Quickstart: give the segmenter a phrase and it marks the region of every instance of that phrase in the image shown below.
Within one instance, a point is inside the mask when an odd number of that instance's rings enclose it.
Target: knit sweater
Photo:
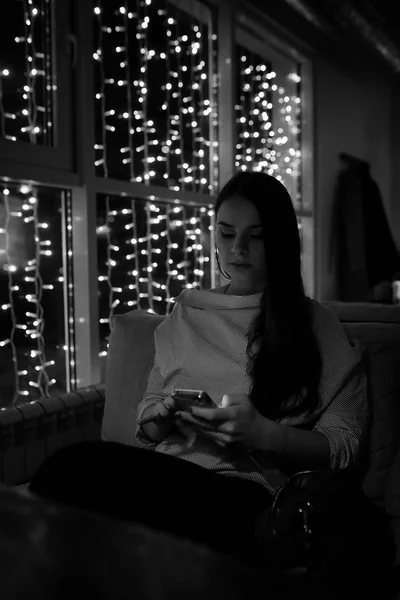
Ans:
[[[224,295],[207,290],[184,290],[176,299],[174,309],[155,330],[155,362],[149,376],[147,388],[137,412],[138,420],[149,405],[170,396],[174,388],[196,389],[205,391],[219,407],[225,394],[250,394],[251,381],[246,372],[246,334],[253,318],[259,310],[262,293],[242,296]],[[321,353],[323,366],[319,388],[320,404],[314,414],[283,418],[279,422],[288,426],[315,430],[325,435],[330,443],[330,465],[333,470],[344,469],[356,462],[368,423],[367,392],[366,374],[361,362],[362,356],[359,346],[350,343],[337,317],[311,298],[313,325]],[[258,482],[274,494],[277,488],[276,479],[268,476],[268,469],[274,470],[274,455],[264,452],[260,463],[260,452],[256,464],[248,452],[222,448],[213,441],[198,435],[188,426],[179,424],[161,443],[150,443],[138,426],[135,433],[137,440],[143,444],[155,446],[155,450],[192,462],[222,474],[240,477]]]

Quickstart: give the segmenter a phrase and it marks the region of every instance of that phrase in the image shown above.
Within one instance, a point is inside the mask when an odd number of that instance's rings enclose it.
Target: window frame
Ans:
[[[313,112],[313,88],[312,61],[303,54],[271,33],[265,28],[241,12],[237,12],[234,26],[234,37],[233,50],[236,54],[236,42],[261,56],[265,56],[266,60],[271,59],[274,66],[279,65],[284,66],[286,59],[300,63],[302,80],[301,91],[301,129],[301,156],[302,205],[306,208],[296,209],[296,214],[302,224],[303,241],[302,267],[304,284],[308,295],[314,298],[317,287],[317,277],[315,243],[315,221],[316,223],[314,192],[314,164],[313,157],[314,153]],[[236,137],[234,141],[236,146]]]
[[[73,246],[75,294],[75,335],[77,351],[76,381],[79,387],[90,385],[105,380],[105,360],[99,353],[100,344],[98,325],[99,320],[98,289],[97,237],[96,232],[96,200],[98,194],[103,194],[135,197],[145,200],[170,201],[178,199],[183,203],[203,206],[215,203],[215,196],[187,191],[175,191],[165,187],[96,176],[94,162],[94,152],[95,138],[92,103],[94,97],[93,48],[92,9],[91,3],[86,3],[80,7],[80,17],[76,23],[80,52],[80,57],[77,72],[78,87],[81,91],[78,100],[78,128],[81,134],[80,144],[78,150],[81,187],[72,189],[72,204],[74,228],[73,235]],[[207,10],[207,24],[212,25],[210,8],[202,5],[196,0],[188,0],[198,18],[205,22]],[[216,286],[216,264],[214,253],[211,252],[211,276],[212,286]],[[174,5],[188,13],[188,3],[184,0],[167,0]],[[212,216],[211,242],[213,247],[215,243],[215,222]],[[210,182],[215,186],[213,179],[213,171],[210,167]]]
[[[70,54],[68,50],[68,44],[71,44],[72,54],[75,45],[74,37],[70,30],[70,0],[61,1],[57,0],[51,0],[52,28],[52,52],[53,82],[57,86],[57,90],[53,97],[54,121],[54,134],[55,138],[53,147],[47,147],[19,141],[15,142],[0,138],[0,175],[11,177],[10,172],[13,163],[22,163],[34,166],[60,170],[73,171],[74,167],[73,152],[73,114],[72,110],[73,66]]]
[[[93,64],[93,3],[79,0],[51,0],[57,25],[55,32],[55,46],[58,92],[56,110],[59,144],[56,149],[32,147],[27,144],[0,140],[0,180],[11,179],[42,186],[60,187],[70,191],[72,198],[73,234],[72,238],[74,283],[76,368],[76,387],[83,387],[103,382],[105,378],[105,360],[99,356],[99,328],[97,242],[96,227],[96,204],[97,194],[128,196],[151,200],[166,201],[177,199],[184,203],[202,206],[215,205],[216,196],[182,191],[176,192],[167,188],[99,177],[95,176],[95,138],[93,112],[94,87]],[[174,5],[185,10],[198,10],[197,18],[212,11],[213,33],[217,33],[218,53],[218,100],[219,188],[235,173],[236,130],[234,102],[235,94],[235,77],[236,31],[238,27],[254,33],[259,43],[265,43],[301,63],[303,80],[302,91],[302,167],[303,197],[306,193],[311,209],[297,213],[307,224],[307,240],[303,258],[307,291],[312,297],[317,286],[316,251],[314,244],[314,232],[317,207],[314,202],[313,125],[313,81],[311,60],[296,49],[286,40],[277,37],[266,21],[257,23],[257,15],[250,5],[245,15],[243,7],[227,0],[168,0]],[[226,283],[217,267],[214,249],[215,241],[215,214],[211,219],[211,279],[213,287]],[[69,53],[65,48],[70,42],[76,51],[73,67]],[[68,96],[73,88],[74,93],[70,102]]]

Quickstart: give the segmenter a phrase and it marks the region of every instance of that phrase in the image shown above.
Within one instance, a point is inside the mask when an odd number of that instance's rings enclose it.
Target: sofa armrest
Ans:
[[[9,407],[0,412],[0,483],[13,486],[24,484],[30,481],[34,474],[45,460],[60,448],[84,440],[99,440],[104,407],[104,386],[100,385],[77,390],[72,392],[40,399],[33,403],[22,404],[17,407]]]

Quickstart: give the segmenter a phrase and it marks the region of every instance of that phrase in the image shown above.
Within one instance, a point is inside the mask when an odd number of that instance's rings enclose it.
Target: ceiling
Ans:
[[[378,61],[395,75],[400,76],[400,26],[397,14],[398,8],[398,0],[277,0],[268,3],[268,16],[283,25],[289,25],[290,30],[295,32],[309,43],[320,45],[331,46],[331,50],[339,50],[345,53],[361,53]],[[253,0],[252,4],[265,12],[265,0]]]
[[[382,27],[400,47],[400,30],[398,12],[398,2],[395,0],[369,0],[368,4],[371,16],[373,18],[375,17],[377,21]]]

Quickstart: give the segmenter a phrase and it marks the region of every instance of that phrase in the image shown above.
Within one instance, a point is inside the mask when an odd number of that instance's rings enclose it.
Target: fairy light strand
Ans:
[[[194,173],[193,182],[194,182],[196,175],[200,181],[200,193],[206,193],[205,185],[201,177],[201,162],[198,157],[196,140],[194,136],[192,138],[192,154],[197,159],[193,167],[194,169]],[[203,88],[202,84],[199,88],[199,106],[202,107],[197,116],[197,120],[193,124],[195,128],[194,131],[202,131],[202,125],[204,121],[204,97]],[[191,96],[190,109],[191,107],[191,114],[196,114],[196,101],[195,101],[194,92]],[[191,59],[191,71],[196,72],[195,56],[192,52],[190,59]],[[194,32],[197,25],[193,23],[192,27]],[[195,185],[192,184],[192,190]],[[207,77],[207,76],[204,72],[204,76]],[[211,135],[210,140],[211,142]]]
[[[188,259],[188,241],[191,236],[186,236],[185,234],[183,241],[183,252],[184,256],[183,265],[183,278],[184,282],[189,281],[189,271],[188,267],[190,263]],[[182,206],[182,215],[183,223],[188,223],[187,210],[185,206]],[[178,263],[178,267],[180,266]]]
[[[153,252],[152,241],[152,217],[151,213],[152,211],[149,202],[146,202],[145,211],[146,209],[146,246],[147,268],[146,266],[147,274],[147,295],[150,312],[154,312],[153,285],[153,281],[152,272],[155,265],[153,266],[152,256]]]
[[[45,81],[43,81],[43,96],[46,100],[46,113],[45,115],[47,127],[49,131],[47,135],[48,141],[48,145],[51,145],[53,141],[52,134],[53,123],[47,118],[52,115],[52,94],[50,93],[52,90],[52,66],[51,61],[52,53],[51,30],[51,14],[49,10],[45,10],[45,0],[42,0],[42,9],[45,13],[46,21],[45,34],[45,49],[44,53],[37,54],[37,57],[45,62]]]
[[[25,44],[25,51],[26,71],[28,79],[28,86],[29,90],[27,94],[28,105],[27,114],[28,122],[29,124],[27,128],[31,144],[36,142],[35,131],[37,116],[36,89],[35,80],[37,73],[35,57],[36,52],[35,47],[35,33],[32,21],[29,14],[28,5],[27,0],[23,0],[24,14]],[[31,57],[29,53],[30,47],[31,45],[32,53]]]
[[[277,74],[269,62],[238,44],[237,49],[238,87],[236,109],[236,120],[238,137],[235,167],[242,169],[263,170],[274,176],[285,184],[289,191],[295,190],[294,201],[298,204],[300,200],[297,179],[300,175],[300,165],[301,157],[299,135],[300,96],[295,93],[290,94],[289,87],[298,90],[301,79],[298,73],[279,74],[281,79],[286,75],[286,87],[276,83]]]
[[[186,191],[186,183],[188,183],[192,176],[185,173],[187,168],[190,174],[195,167],[194,164],[192,168],[188,167],[184,161],[185,154],[184,141],[185,135],[184,110],[186,114],[188,109],[184,108],[175,116],[173,121],[170,121],[171,125],[178,122],[179,128],[178,132],[179,146],[179,154],[180,158],[178,166],[180,175],[179,180],[179,187],[182,191]],[[179,87],[183,87],[182,77],[183,75],[183,67],[181,59],[181,49],[180,42],[182,43],[183,39],[180,40],[179,31],[179,22],[175,19],[168,19],[168,23],[172,26],[167,30],[167,35],[172,36],[172,27],[174,25],[175,33],[175,41],[169,39],[169,43],[172,47],[174,49],[177,66],[177,70],[173,73],[178,81],[178,89],[174,92],[182,103],[181,90]],[[191,137],[192,149],[194,145],[194,137],[193,134]],[[191,52],[191,62],[193,65],[193,55]],[[172,134],[170,139],[173,139]]]
[[[50,331],[57,321],[52,323],[51,313],[46,313],[45,306],[52,305],[45,296],[54,292],[56,284],[63,283],[62,281],[51,282],[52,273],[57,273],[57,260],[53,258],[53,237],[56,231],[52,229],[61,218],[57,211],[50,220],[44,220],[41,214],[38,188],[28,185],[9,182],[0,186],[0,204],[3,208],[4,219],[0,226],[0,270],[7,274],[7,302],[1,305],[6,324],[8,318],[9,325],[5,325],[0,343],[1,360],[5,364],[12,363],[12,370],[8,373],[10,380],[14,380],[10,397],[3,398],[2,403],[14,405],[33,399],[49,396],[54,386],[62,390],[64,384],[53,376],[56,366],[58,371],[58,358],[63,359],[62,347],[46,346],[45,329]],[[49,353],[55,355],[49,359]]]
[[[12,351],[12,359],[14,366],[14,377],[15,385],[14,394],[12,400],[12,404],[15,404],[19,397],[20,392],[19,385],[19,379],[18,356],[15,343],[14,344],[16,329],[17,331],[17,316],[15,310],[13,294],[16,289],[13,284],[12,274],[14,269],[12,268],[11,255],[10,223],[11,219],[11,213],[9,201],[9,191],[7,188],[3,190],[3,196],[6,215],[4,230],[0,230],[5,236],[5,255],[7,268],[8,282],[8,290],[9,304],[2,307],[3,310],[9,310],[12,324],[8,340],[7,339],[0,341],[0,348],[10,344]]]
[[[52,66],[51,25],[51,5],[50,0],[22,0],[16,3],[22,6],[17,12],[21,15],[20,19],[10,20],[10,26],[12,30],[14,47],[3,57],[0,52],[0,137],[12,142],[21,141],[35,145],[50,146],[53,141],[51,133],[53,125],[53,94],[57,88],[53,83]],[[22,73],[16,71],[22,48],[25,67]],[[24,80],[21,86],[21,74]]]
[[[143,122],[143,150],[144,174],[145,184],[150,183],[150,179],[154,176],[155,172],[150,167],[150,162],[154,157],[149,155],[149,136],[153,123],[148,117],[148,57],[149,54],[148,41],[145,30],[147,29],[150,19],[148,13],[148,2],[142,3],[141,0],[137,0],[138,15],[142,5],[144,9],[143,22],[137,21],[138,34],[140,30],[140,53],[141,63],[140,74],[143,84],[141,90],[138,90],[139,94],[139,100],[142,104]]]
[[[51,255],[51,250],[42,250],[42,245],[40,237],[40,225],[38,213],[38,204],[36,196],[33,205],[34,238],[36,245],[36,250],[34,262],[35,266],[34,276],[35,298],[35,320],[33,323],[35,330],[30,336],[36,340],[37,346],[36,355],[39,363],[36,367],[38,374],[37,382],[30,381],[29,384],[38,388],[41,397],[45,397],[49,396],[49,388],[50,380],[47,373],[46,367],[45,344],[43,336],[44,324],[44,313],[42,304],[43,286],[43,281],[40,270],[42,257],[42,254]]]
[[[110,324],[115,307],[120,303],[118,299],[114,300],[114,288],[112,282],[113,267],[116,265],[113,256],[114,252],[118,252],[119,248],[112,243],[111,236],[111,232],[112,224],[117,214],[117,211],[111,211],[110,196],[106,195],[106,210],[107,218],[106,225],[107,255],[107,259],[106,263],[107,267],[107,277],[106,279],[108,287],[108,303],[109,307],[108,324]]]
[[[166,290],[166,309],[167,315],[169,314],[172,306],[172,296],[170,290],[171,284],[173,280],[172,274],[169,268],[173,261],[172,258],[172,241],[170,224],[169,217],[169,207],[170,206],[166,205],[165,217],[166,223],[165,235],[166,239],[167,250],[166,267],[167,274],[165,286]]]
[[[62,198],[62,211],[65,218],[64,232],[64,239],[63,243],[65,250],[63,253],[63,275],[58,278],[59,282],[64,284],[64,300],[66,307],[66,311],[67,325],[66,329],[67,333],[67,343],[62,347],[65,353],[66,385],[67,391],[69,391],[77,386],[76,361],[75,313],[74,284],[73,254],[72,250],[73,246],[73,226],[72,203],[72,196],[70,192],[64,192]]]
[[[137,222],[136,205],[134,200],[131,201],[132,223],[132,232],[133,236],[131,240],[132,246],[137,246],[138,233],[137,228]],[[135,268],[131,275],[134,277],[134,289],[139,291],[140,279],[140,265],[138,252],[136,247],[135,249],[134,256],[135,264]],[[137,299],[135,303],[140,311],[142,308],[141,301],[141,297],[139,293],[137,293]],[[132,306],[128,301],[128,306]]]
[[[131,85],[126,85],[127,103],[127,111],[126,115],[127,121],[129,145],[128,143],[129,153],[129,159],[130,173],[129,171],[130,180],[133,180],[135,169],[133,143],[133,134],[134,130],[133,121],[133,113],[132,92]],[[130,47],[130,40],[128,22],[128,10],[127,1],[125,0],[123,16],[123,31],[124,35],[125,57],[124,65],[125,69],[125,75],[127,82],[131,82],[131,74],[130,55],[128,51]]]

